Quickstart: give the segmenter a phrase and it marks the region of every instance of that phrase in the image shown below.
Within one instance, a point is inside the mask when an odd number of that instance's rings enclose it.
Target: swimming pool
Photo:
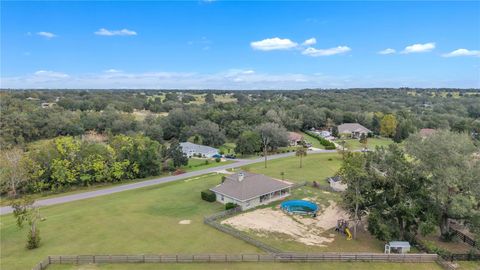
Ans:
[[[289,200],[291,201],[286,201],[280,204],[282,209],[291,213],[306,214],[313,214],[317,212],[318,211],[318,207],[315,203],[304,200]]]

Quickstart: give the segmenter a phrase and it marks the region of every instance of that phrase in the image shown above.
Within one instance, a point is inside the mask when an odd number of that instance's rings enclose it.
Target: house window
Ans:
[[[224,201],[224,195],[221,195],[221,201]]]

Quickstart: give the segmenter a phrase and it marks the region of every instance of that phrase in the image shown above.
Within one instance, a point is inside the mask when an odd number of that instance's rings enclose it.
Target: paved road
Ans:
[[[169,176],[128,184],[92,191],[80,193],[47,199],[39,200],[36,201],[35,205],[42,206],[46,206],[58,204],[96,197],[110,194],[135,189],[180,180],[192,177],[227,169],[236,168],[255,163],[263,162],[264,158],[256,158],[258,159],[244,160],[238,160],[234,163],[229,164],[186,173],[179,175]],[[294,151],[289,153],[279,154],[269,156],[267,160],[282,158],[294,155]],[[11,213],[14,210],[9,206],[0,207],[0,215]],[[336,152],[336,150],[315,150],[308,152],[312,154]]]

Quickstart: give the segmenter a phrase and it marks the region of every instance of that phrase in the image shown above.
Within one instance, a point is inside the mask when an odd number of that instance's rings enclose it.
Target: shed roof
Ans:
[[[405,241],[393,241],[389,242],[389,244],[390,247],[401,248],[410,248],[410,246],[409,242]]]
[[[224,182],[209,190],[241,201],[243,201],[254,198],[273,192],[287,188],[292,186],[292,184],[288,182],[272,178],[264,175],[247,172],[241,172],[227,176]]]

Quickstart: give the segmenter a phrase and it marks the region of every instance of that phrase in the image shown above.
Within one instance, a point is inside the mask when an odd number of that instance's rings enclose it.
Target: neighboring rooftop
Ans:
[[[352,133],[371,133],[371,130],[368,129],[360,124],[356,123],[345,123],[338,126],[338,132],[339,134]]]
[[[429,136],[435,133],[436,131],[435,129],[425,128],[421,128],[419,132],[420,136],[425,137]]]
[[[281,190],[292,186],[292,184],[288,182],[272,178],[264,175],[247,172],[241,172],[227,176],[224,182],[215,187],[210,189],[212,191],[235,199],[240,201],[244,201],[264,195],[273,192]]]
[[[192,151],[198,153],[207,153],[218,152],[218,149],[208,146],[196,144],[189,142],[183,142],[179,144],[181,146],[183,151],[185,152],[188,151]]]
[[[288,135],[289,140],[292,141],[301,141],[303,139],[303,135],[300,134],[295,132],[289,132]]]

